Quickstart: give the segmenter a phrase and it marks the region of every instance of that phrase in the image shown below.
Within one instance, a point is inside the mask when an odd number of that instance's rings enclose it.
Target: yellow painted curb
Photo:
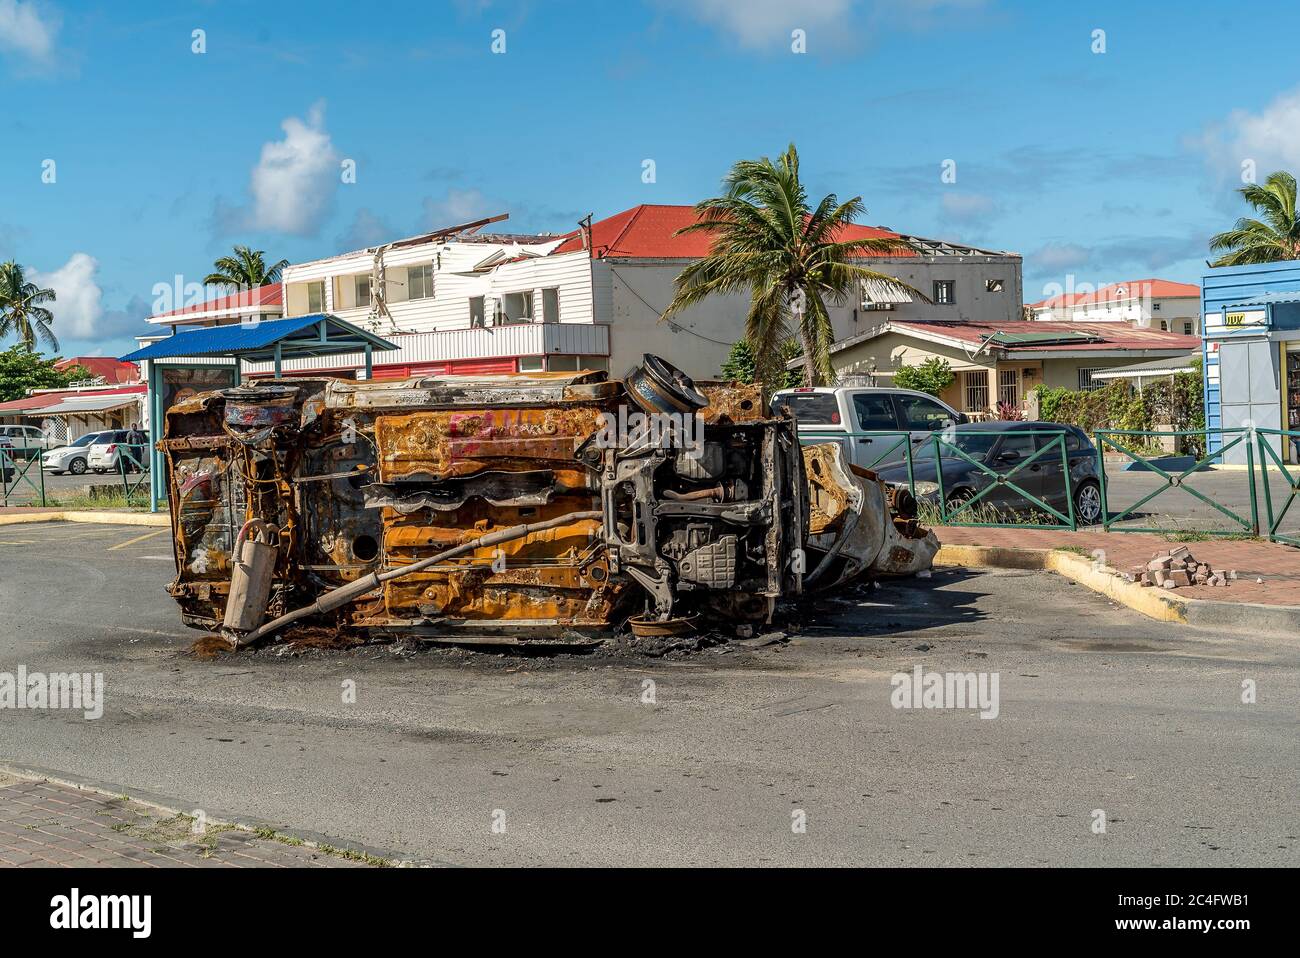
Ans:
[[[168,513],[135,513],[80,511],[47,511],[21,515],[0,515],[0,526],[60,521],[137,526],[170,527],[170,517]]]
[[[935,565],[960,566],[971,568],[1001,568],[1056,572],[1153,619],[1187,624],[1187,601],[1171,595],[1166,590],[1147,587],[1126,581],[1111,568],[1098,561],[1067,551],[960,545],[942,545],[934,561]]]

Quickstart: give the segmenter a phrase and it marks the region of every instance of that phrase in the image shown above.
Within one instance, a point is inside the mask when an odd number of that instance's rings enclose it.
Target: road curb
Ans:
[[[231,816],[226,813],[212,814],[210,810],[205,810],[206,821],[213,825],[227,826],[246,832],[255,832],[261,828],[272,828],[277,835],[295,839],[312,848],[332,848],[344,853],[354,853],[382,860],[389,867],[418,867],[427,866],[446,867],[445,863],[418,861],[403,858],[392,851],[374,848],[308,831],[284,829],[272,823],[246,816]],[[124,796],[135,802],[171,816],[179,814],[194,815],[193,811],[180,808],[177,801],[146,791],[93,781],[82,777],[29,766],[0,761],[0,771],[20,778],[41,781],[115,798]]]
[[[37,512],[25,515],[19,514],[0,515],[0,526],[60,521],[137,526],[170,527],[170,515],[166,513],[134,513],[69,510]]]
[[[1012,569],[1055,572],[1155,620],[1252,633],[1263,632],[1293,634],[1300,630],[1300,606],[1274,606],[1255,603],[1225,602],[1179,596],[1167,590],[1147,587],[1126,581],[1112,568],[1087,557],[1063,550],[944,544],[934,559],[935,565]]]

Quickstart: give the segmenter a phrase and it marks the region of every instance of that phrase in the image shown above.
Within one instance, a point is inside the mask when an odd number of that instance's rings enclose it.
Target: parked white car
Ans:
[[[55,474],[70,473],[74,475],[83,475],[89,468],[90,447],[97,443],[110,442],[116,431],[111,430],[87,433],[69,444],[49,450],[43,455],[43,467]]]
[[[780,390],[774,394],[771,403],[773,410],[786,405],[794,414],[801,441],[840,441],[851,464],[869,468],[905,461],[907,455],[899,442],[902,433],[907,433],[916,455],[925,456],[924,442],[934,432],[968,421],[968,417],[927,393],[902,388],[837,386],[833,387],[804,387]],[[853,435],[862,433],[891,433],[895,435]]]
[[[126,472],[142,471],[137,462],[147,469],[149,465],[147,439],[143,442],[131,443],[131,430],[115,430],[110,433],[101,434],[100,440],[89,446],[88,465],[95,473],[119,472],[119,462],[123,456],[123,449],[130,444],[127,457],[124,461]],[[146,434],[140,433],[141,438]]]
[[[48,449],[53,443],[45,435],[39,427],[24,425],[1,425],[0,434],[9,439],[13,450],[13,455],[24,458],[28,458],[38,450]]]

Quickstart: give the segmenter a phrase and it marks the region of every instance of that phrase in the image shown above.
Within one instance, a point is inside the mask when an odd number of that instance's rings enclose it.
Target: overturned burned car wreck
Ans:
[[[663,361],[650,357],[622,382],[599,372],[365,382],[336,379],[289,379],[201,394],[168,410],[160,447],[165,457],[178,575],[170,587],[187,625],[220,632],[237,647],[307,625],[361,636],[404,635],[442,641],[524,642],[607,632],[629,623],[635,636],[769,622],[777,602],[869,573],[902,574],[929,567],[938,543],[872,474],[847,466],[836,444],[800,447],[792,420],[768,415],[757,387],[723,384],[701,389]]]

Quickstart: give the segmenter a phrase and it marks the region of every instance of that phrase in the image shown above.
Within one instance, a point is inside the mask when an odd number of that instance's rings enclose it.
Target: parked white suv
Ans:
[[[39,427],[23,425],[1,425],[0,434],[9,439],[12,447],[11,455],[21,458],[29,458],[38,450],[42,451],[49,448],[52,444]]]
[[[840,386],[836,387],[803,387],[781,390],[774,394],[771,403],[772,408],[788,407],[795,417],[801,440],[840,441],[851,463],[867,469],[904,461],[907,456],[899,440],[906,432],[916,455],[924,455],[923,442],[934,432],[968,421],[968,417],[927,393],[901,388]],[[851,435],[859,433],[892,433],[896,435],[871,436]]]
[[[88,459],[91,445],[102,442],[110,442],[115,431],[100,431],[86,434],[69,444],[49,450],[43,455],[43,467],[55,474],[68,473],[75,475],[83,475],[89,467]]]

